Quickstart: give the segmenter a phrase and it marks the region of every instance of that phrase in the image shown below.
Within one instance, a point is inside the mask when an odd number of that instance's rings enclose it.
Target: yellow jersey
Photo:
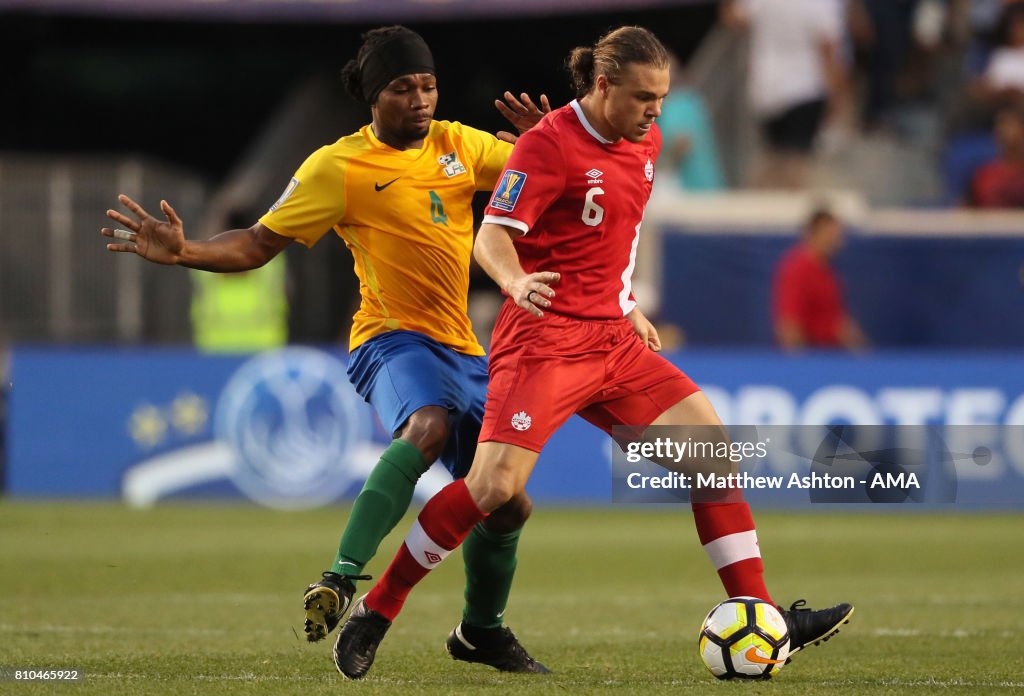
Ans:
[[[467,312],[470,261],[473,242],[473,193],[492,190],[513,147],[489,134],[456,122],[433,121],[421,149],[399,151],[379,141],[369,125],[313,153],[299,168],[282,195],[259,222],[276,233],[311,247],[332,227],[353,254],[356,273],[360,282],[361,304],[354,318],[349,349],[353,350],[370,338],[392,330],[418,331],[468,356],[485,354],[473,331]]]

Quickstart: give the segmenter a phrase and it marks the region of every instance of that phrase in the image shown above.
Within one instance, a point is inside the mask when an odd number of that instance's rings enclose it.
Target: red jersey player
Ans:
[[[385,574],[365,597],[358,600],[334,647],[334,662],[350,678],[362,678],[373,662],[376,649],[414,585],[460,544],[475,524],[523,490],[542,448],[552,433],[575,413],[610,433],[615,426],[689,425],[723,427],[709,401],[690,379],[661,356],[657,332],[636,306],[630,287],[640,225],[651,190],[661,137],[654,122],[669,88],[668,53],[653,34],[639,27],[624,27],[607,34],[595,46],[575,49],[569,62],[579,99],[553,112],[519,140],[493,195],[475,245],[475,257],[509,297],[500,313],[492,340],[487,404],[477,452],[468,477],[444,488],[427,503]],[[692,503],[698,534],[729,596],[754,596],[769,602],[753,520],[746,502]],[[848,603],[814,612],[795,605],[785,615],[791,636],[791,653],[834,634],[854,611]],[[461,660],[477,649],[459,625],[448,638],[448,650]]]

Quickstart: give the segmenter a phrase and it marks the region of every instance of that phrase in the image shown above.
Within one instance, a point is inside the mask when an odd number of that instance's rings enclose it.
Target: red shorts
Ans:
[[[581,320],[548,313],[539,319],[507,300],[500,311],[493,334],[489,362],[489,383],[486,407],[479,440],[506,443],[539,452],[553,433],[575,413],[610,434],[613,426],[633,426],[642,430],[672,406],[699,389],[682,371],[643,344],[627,318],[608,320]]]

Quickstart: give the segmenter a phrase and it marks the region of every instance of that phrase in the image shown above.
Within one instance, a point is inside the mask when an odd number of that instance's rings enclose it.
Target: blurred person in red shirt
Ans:
[[[1024,106],[1005,107],[997,113],[994,131],[1000,152],[996,158],[981,166],[973,176],[971,186],[971,202],[974,207],[983,208],[1024,208]]]
[[[804,348],[843,348],[853,350],[865,347],[867,342],[864,334],[858,324],[849,314],[844,304],[840,282],[830,262],[843,245],[844,238],[842,225],[836,216],[827,210],[815,210],[805,224],[802,239],[783,256],[776,269],[773,286],[773,321],[776,340],[783,349],[792,351]]]

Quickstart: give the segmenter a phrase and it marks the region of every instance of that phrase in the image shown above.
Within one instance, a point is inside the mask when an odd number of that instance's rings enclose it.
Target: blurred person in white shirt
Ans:
[[[835,125],[846,112],[848,105],[847,71],[842,55],[846,26],[844,0],[725,0],[722,7],[722,19],[730,26],[748,29],[751,41],[748,87],[752,107],[759,124],[765,147],[765,156],[753,174],[751,183],[760,188],[802,189],[806,186],[816,139],[823,127]]]
[[[974,86],[973,94],[991,109],[1024,102],[1024,2],[1007,2],[998,27],[999,46],[992,52],[984,72]]]

